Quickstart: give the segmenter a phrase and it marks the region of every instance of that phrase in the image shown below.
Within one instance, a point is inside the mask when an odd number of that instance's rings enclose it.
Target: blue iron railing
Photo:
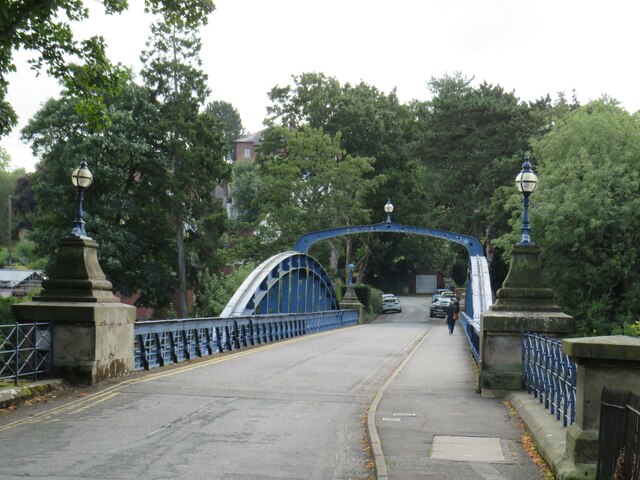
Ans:
[[[562,420],[565,427],[569,424],[573,424],[575,417],[576,377],[576,365],[567,355],[562,352],[562,345],[560,340],[554,339],[534,333],[522,332],[522,373],[524,386],[528,393],[532,393],[558,420]]]
[[[0,381],[12,380],[17,385],[20,378],[28,378],[34,380],[51,375],[53,369],[52,360],[52,328],[50,323],[46,322],[36,323],[18,323],[6,325],[0,325]]]
[[[479,322],[476,321],[464,312],[460,312],[460,324],[466,336],[470,346],[471,352],[473,356],[476,363],[479,363],[480,337],[479,333],[480,327]]]
[[[313,333],[358,324],[358,310],[338,310],[334,311],[292,314],[256,315],[244,317],[208,318],[153,321],[138,322],[134,326],[134,340],[135,370],[146,370],[199,357],[225,352]]]

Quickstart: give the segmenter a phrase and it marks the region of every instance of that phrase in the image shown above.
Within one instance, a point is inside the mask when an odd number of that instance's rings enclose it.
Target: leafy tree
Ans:
[[[13,242],[16,238],[15,225],[18,225],[12,212],[13,206],[13,194],[18,180],[26,174],[24,169],[11,170],[9,166],[10,164],[10,157],[4,149],[0,147],[0,237],[1,239],[0,244],[8,245],[10,240]],[[10,212],[11,210],[11,225],[9,225]]]
[[[226,274],[219,272],[212,273],[207,269],[198,273],[198,284],[202,286],[201,294],[196,297],[196,312],[198,316],[218,316],[222,311],[233,295],[239,288],[244,280],[252,273],[256,266],[256,264],[250,262],[237,267],[231,274]]]
[[[240,159],[234,163],[232,176],[233,180],[230,186],[230,190],[237,221],[247,223],[254,222],[259,218],[260,207],[258,199],[261,191],[264,187],[259,172],[258,165],[253,161],[249,159]]]
[[[430,86],[434,95],[419,121],[423,126],[416,150],[429,172],[426,188],[429,193],[429,201],[436,207],[434,219],[440,227],[482,238],[486,237],[485,205],[497,188],[512,183],[519,169],[512,159],[515,154],[520,160],[537,125],[530,121],[528,108],[512,93],[505,92],[501,87],[483,83],[477,88],[472,87],[471,80],[459,74],[431,80]]]
[[[184,316],[187,312],[187,295],[189,284],[196,282],[195,274],[188,280],[187,253],[184,236],[197,235],[199,239],[217,240],[219,236],[203,235],[203,219],[210,225],[219,224],[219,220],[209,216],[214,211],[222,212],[212,195],[216,185],[228,176],[230,167],[224,162],[225,146],[222,136],[222,125],[211,111],[199,112],[209,93],[206,83],[208,77],[202,72],[200,57],[201,43],[196,31],[183,23],[160,22],[153,25],[149,48],[141,57],[145,66],[141,73],[146,85],[152,90],[159,107],[159,120],[156,126],[159,140],[157,147],[168,161],[164,186],[169,195],[165,195],[164,200],[171,215],[176,240],[179,301],[178,314]]]
[[[639,321],[640,289],[640,222],[637,215],[640,204],[640,118],[623,110],[612,99],[604,98],[574,110],[562,121],[555,124],[545,136],[534,144],[534,157],[539,160],[538,172],[540,184],[533,197],[532,225],[534,241],[541,247],[545,273],[559,303],[576,317],[580,334],[596,334],[621,333]]]
[[[22,228],[31,229],[31,224],[30,217],[36,212],[36,206],[35,195],[31,186],[31,174],[25,174],[17,179],[14,191],[12,197],[12,206],[14,222],[18,229]]]
[[[235,140],[241,137],[245,134],[240,115],[233,105],[227,102],[221,101],[214,101],[207,104],[205,111],[213,115],[222,125],[224,139],[226,144],[226,150],[225,159],[229,162],[235,161]]]
[[[87,234],[98,240],[101,246],[99,253],[101,266],[118,291],[126,295],[141,290],[140,305],[164,306],[169,302],[168,290],[174,287],[175,262],[169,254],[173,237],[163,200],[166,195],[164,188],[167,166],[166,158],[157,153],[155,126],[158,120],[158,111],[148,90],[131,83],[126,85],[118,96],[106,96],[104,100],[112,120],[111,126],[100,133],[92,131],[74,108],[75,99],[64,95],[58,100],[49,100],[23,130],[23,136],[41,158],[30,180],[38,204],[37,214],[32,217],[33,227],[29,237],[37,243],[41,254],[47,254],[54,249],[58,239],[68,234],[74,217],[76,193],[71,185],[70,172],[79,165],[79,159],[86,158],[94,175],[94,183],[85,191],[85,216]]]
[[[70,22],[86,19],[90,15],[84,1],[78,0],[45,1],[17,0],[3,3],[0,19],[0,137],[6,134],[18,123],[15,111],[6,99],[8,85],[6,74],[16,70],[13,60],[14,51],[21,49],[35,53],[30,62],[35,70],[47,73],[60,81],[75,101],[74,105],[94,126],[101,127],[107,125],[109,120],[103,100],[103,95],[116,93],[126,80],[126,70],[120,65],[113,65],[106,56],[104,38],[95,36],[80,42],[74,38]],[[181,2],[169,0],[145,0],[145,11],[163,16],[167,21],[183,25],[188,28],[194,28],[207,23],[207,17],[215,8],[212,0],[192,0]],[[116,14],[128,9],[128,0],[100,0],[107,14]]]
[[[366,194],[377,186],[377,180],[366,178],[373,170],[373,160],[365,157],[352,157],[340,148],[340,135],[331,136],[318,129],[304,127],[297,131],[284,128],[273,128],[265,132],[257,160],[260,167],[261,180],[264,186],[259,192],[257,204],[261,206],[262,221],[257,233],[269,232],[262,239],[275,251],[290,247],[299,235],[310,231],[365,222],[369,220],[369,212],[364,203]]]
[[[400,103],[394,92],[386,94],[363,82],[353,85],[349,84],[341,85],[335,78],[319,73],[304,73],[293,77],[293,85],[273,88],[269,95],[272,105],[267,108],[268,113],[267,124],[299,129],[303,126],[322,129],[329,135],[340,135],[340,147],[351,155],[375,159],[375,169],[365,174],[365,178],[375,182],[376,188],[369,189],[362,201],[363,207],[372,212],[381,212],[387,198],[393,198],[402,219],[408,223],[421,224],[421,206],[425,205],[422,178],[424,171],[421,164],[409,155],[406,145],[410,143],[413,133],[413,112],[409,107]],[[351,261],[351,249],[361,255],[357,274],[361,279],[368,263],[365,259],[379,243],[373,236],[348,237],[345,241],[345,265]],[[331,252],[336,253],[334,244]]]

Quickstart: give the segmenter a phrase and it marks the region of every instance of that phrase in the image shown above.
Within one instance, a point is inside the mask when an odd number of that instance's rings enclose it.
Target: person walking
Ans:
[[[457,306],[455,299],[451,299],[446,311],[446,321],[450,336],[454,332],[455,322],[457,319],[459,310],[459,306]]]

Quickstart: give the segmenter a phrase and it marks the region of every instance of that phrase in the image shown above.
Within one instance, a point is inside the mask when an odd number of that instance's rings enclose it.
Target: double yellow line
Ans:
[[[55,417],[62,414],[73,415],[83,412],[92,407],[114,398],[120,394],[119,390],[129,386],[143,383],[187,372],[208,366],[228,361],[251,354],[312,338],[358,328],[360,324],[310,335],[306,335],[251,348],[247,350],[235,352],[213,357],[203,361],[149,374],[143,377],[126,380],[98,392],[84,396],[60,406],[32,415],[29,419],[16,420],[0,427],[0,432],[21,426],[52,421],[56,421]]]

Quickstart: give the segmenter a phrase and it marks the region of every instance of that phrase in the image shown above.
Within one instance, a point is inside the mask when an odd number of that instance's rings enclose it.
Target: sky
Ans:
[[[558,92],[574,93],[582,104],[608,94],[630,112],[640,111],[640,101],[637,22],[640,12],[640,3],[630,0],[536,0],[315,0],[215,0],[216,10],[209,18],[209,24],[201,30],[203,71],[208,74],[211,99],[230,102],[240,113],[245,129],[250,133],[260,130],[269,102],[267,93],[275,86],[291,85],[292,76],[308,72],[320,72],[336,78],[341,84],[364,82],[387,94],[394,89],[401,102],[430,99],[428,80],[457,72],[474,79],[475,86],[485,81],[512,91],[523,101],[532,101],[550,94],[554,99]],[[85,1],[91,10],[91,19],[73,27],[78,38],[94,35],[105,36],[110,58],[140,72],[139,57],[149,36],[149,26],[153,18],[142,11],[143,0],[130,0],[131,8],[119,16],[105,16],[98,1]],[[0,144],[12,157],[12,167],[33,170],[37,160],[19,138],[19,131],[47,99],[58,96],[60,89],[56,81],[43,75],[37,76],[26,63],[27,52],[17,52],[15,58],[18,71],[9,75],[9,99],[19,115],[20,123],[11,135],[0,139]]]

